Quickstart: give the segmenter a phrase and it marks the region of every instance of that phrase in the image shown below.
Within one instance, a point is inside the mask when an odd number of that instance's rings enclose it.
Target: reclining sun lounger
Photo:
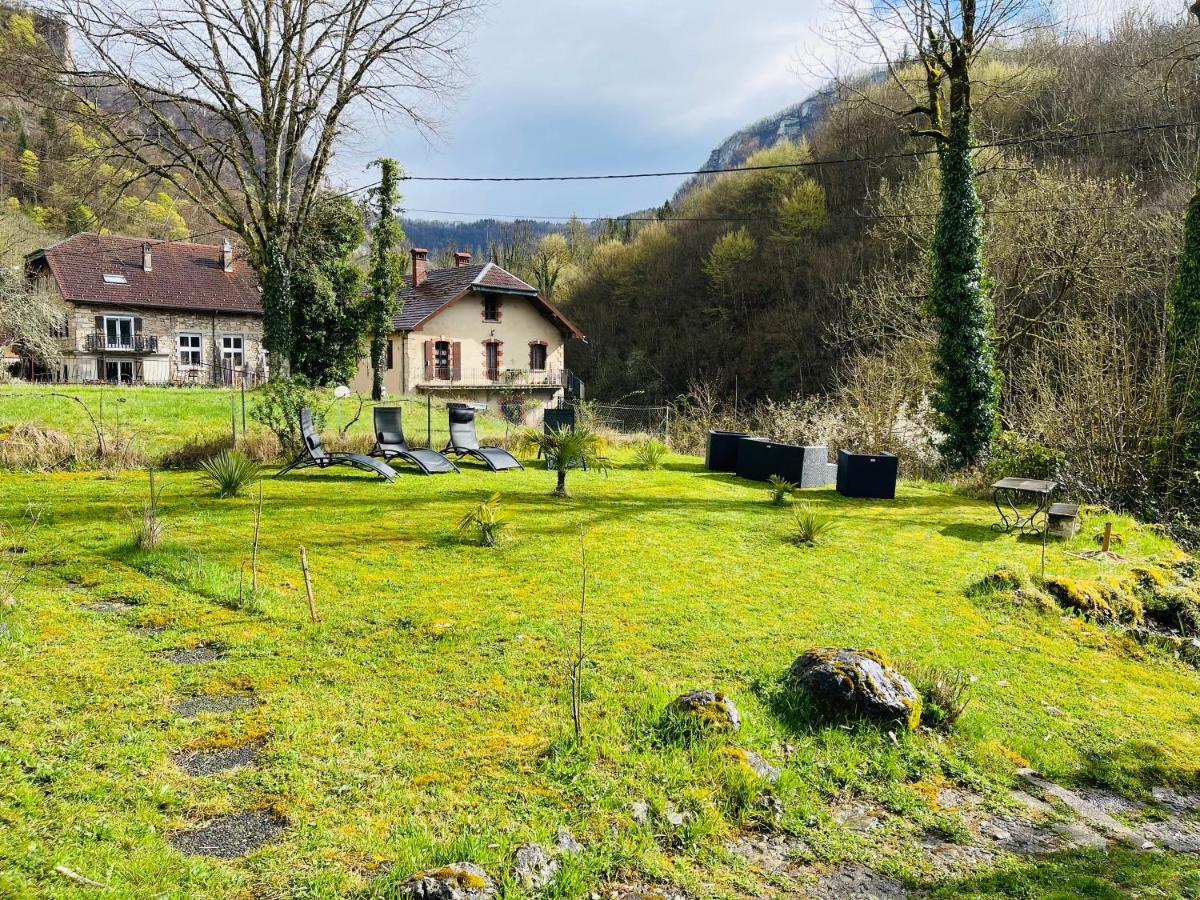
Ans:
[[[457,466],[443,455],[432,449],[410,448],[407,444],[403,431],[401,409],[397,407],[374,407],[374,424],[377,442],[370,455],[382,457],[386,462],[398,458],[411,462],[427,475],[440,473],[459,472]]]
[[[470,455],[482,461],[493,471],[508,469],[523,469],[522,465],[513,455],[503,448],[493,447],[481,447],[478,441],[475,426],[475,411],[465,404],[448,404],[450,440],[443,452],[452,452],[460,459],[465,455]]]
[[[366,471],[370,471],[392,482],[397,473],[385,463],[366,455],[355,453],[331,452],[323,449],[320,438],[313,424],[311,408],[303,408],[300,413],[301,429],[304,442],[304,448],[293,461],[275,473],[275,478],[293,469],[315,467],[323,469],[339,465],[347,465]]]

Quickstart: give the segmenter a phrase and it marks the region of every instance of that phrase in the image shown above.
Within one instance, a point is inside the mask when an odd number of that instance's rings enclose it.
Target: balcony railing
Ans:
[[[156,336],[137,334],[129,338],[112,338],[103,333],[90,333],[84,335],[84,350],[91,352],[101,352],[158,353],[158,340]]]
[[[516,389],[559,388],[567,386],[572,373],[563,369],[534,370],[515,368],[454,369],[448,366],[429,365],[424,367],[423,377],[418,386],[430,388],[443,388],[482,387],[498,389]]]

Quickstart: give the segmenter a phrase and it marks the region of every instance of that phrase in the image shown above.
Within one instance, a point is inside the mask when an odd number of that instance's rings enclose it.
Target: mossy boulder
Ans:
[[[705,731],[718,732],[736,732],[740,727],[740,714],[731,698],[719,691],[702,689],[689,691],[676,698],[670,705],[668,712],[672,715],[691,721]]]
[[[407,898],[420,898],[424,900],[492,900],[496,895],[494,884],[482,868],[470,862],[458,862],[436,868],[415,872],[397,887],[397,896]]]
[[[862,719],[880,724],[899,724],[909,730],[915,729],[920,720],[922,699],[916,689],[878,651],[843,648],[818,648],[806,652],[793,663],[785,679],[787,687],[809,702],[814,709],[832,718],[843,719]]]

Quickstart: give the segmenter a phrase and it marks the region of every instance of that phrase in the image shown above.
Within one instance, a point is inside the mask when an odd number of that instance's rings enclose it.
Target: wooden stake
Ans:
[[[302,545],[299,548],[299,553],[305,585],[311,621],[316,624],[319,621],[317,616],[307,561],[305,549]]]
[[[1112,534],[1112,522],[1106,522],[1105,525],[1102,542],[1102,552],[1108,553],[1110,549],[1111,538]]]
[[[251,569],[251,584],[252,596],[256,601],[258,592],[257,583],[257,556],[262,508],[263,504],[263,488],[260,480],[258,487],[258,503],[255,511],[253,535]]]

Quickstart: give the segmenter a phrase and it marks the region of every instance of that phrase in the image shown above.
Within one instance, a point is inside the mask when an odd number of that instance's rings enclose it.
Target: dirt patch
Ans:
[[[779,834],[757,834],[751,833],[737,837],[726,844],[727,850],[746,861],[750,866],[762,872],[777,875],[795,875],[801,871],[801,867],[795,858],[807,856],[809,850],[808,845],[803,841],[791,835]]]
[[[926,832],[919,841],[933,869],[941,876],[956,876],[966,874],[993,862],[997,855],[995,851],[975,845],[951,843],[935,832]]]
[[[1021,856],[1033,856],[1051,853],[1062,848],[1064,841],[1057,833],[1030,820],[1008,815],[994,815],[977,823],[977,829],[986,840],[986,845],[998,850],[1003,850]]]
[[[200,644],[194,647],[174,650],[167,653],[166,657],[170,662],[180,665],[187,665],[217,661],[223,658],[225,654],[224,649],[214,645]]]
[[[256,706],[261,702],[255,695],[247,693],[240,694],[208,695],[198,695],[181,699],[172,708],[175,714],[185,718],[191,718],[206,712],[223,712],[246,709]]]
[[[241,857],[260,847],[277,840],[284,832],[284,821],[266,810],[251,810],[212,819],[199,828],[176,832],[169,835],[168,839],[175,848],[186,854],[208,856],[225,859]]]
[[[601,888],[597,895],[604,900],[687,900],[686,894],[673,887],[657,886],[638,883],[612,883]]]
[[[128,612],[134,609],[138,605],[128,598],[120,597],[111,597],[86,604],[85,609],[103,615],[113,615]]]
[[[861,833],[865,833],[878,827],[887,816],[887,812],[879,806],[860,799],[848,799],[840,802],[831,808],[830,813],[837,822],[849,830]]]
[[[140,625],[138,626],[130,626],[128,630],[136,636],[146,638],[158,636],[166,631],[166,627],[158,625]]]
[[[842,866],[817,876],[816,883],[802,888],[802,895],[819,900],[902,900],[908,895],[903,886],[894,879],[861,865],[852,864]]]
[[[247,765],[253,761],[259,750],[258,744],[248,743],[236,746],[189,751],[173,754],[172,759],[183,771],[192,776],[205,776]]]
[[[1183,793],[1168,787],[1159,787],[1151,789],[1151,794],[1155,802],[1173,814],[1178,815],[1200,814],[1200,795]]]

